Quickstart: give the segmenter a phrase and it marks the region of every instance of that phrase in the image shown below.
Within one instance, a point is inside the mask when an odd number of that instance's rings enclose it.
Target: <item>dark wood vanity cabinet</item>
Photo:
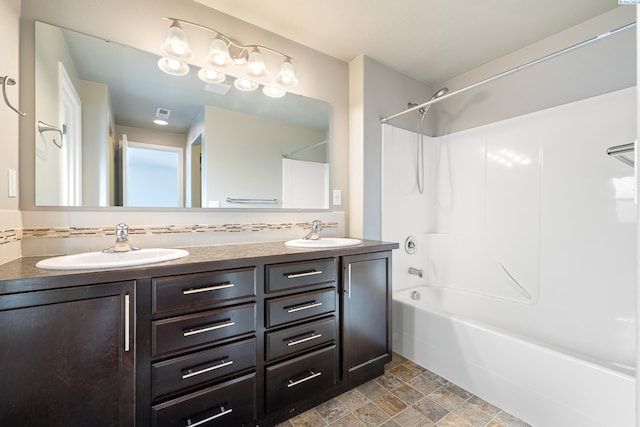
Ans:
[[[342,368],[344,378],[356,377],[360,371],[365,371],[373,364],[390,361],[392,349],[390,321],[391,297],[391,252],[380,252],[376,253],[348,256],[342,257]]]
[[[384,364],[391,359],[390,323],[391,251],[398,245],[370,241],[358,247],[329,250],[288,250],[281,242],[236,247],[191,248],[192,260],[140,268],[62,273],[39,272],[29,260],[12,266],[20,273],[8,278],[6,267],[0,271],[0,426],[135,426],[146,427],[197,426],[210,427],[273,426],[384,373]],[[226,251],[248,251],[248,256],[228,257]]]
[[[257,344],[256,266],[154,278],[151,282],[151,356],[150,361],[151,403],[151,425],[159,427],[182,426],[223,426],[236,427],[254,424],[257,418],[257,383],[256,366]]]
[[[0,426],[129,426],[134,418],[134,388],[135,382],[134,359],[135,302],[134,281],[127,281],[4,295],[0,297]]]

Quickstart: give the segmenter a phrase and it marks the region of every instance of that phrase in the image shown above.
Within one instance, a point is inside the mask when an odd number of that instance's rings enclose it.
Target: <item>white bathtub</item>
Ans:
[[[635,426],[635,374],[622,368],[618,369],[604,361],[600,363],[562,349],[553,347],[443,311],[432,301],[441,301],[445,292],[447,299],[456,298],[456,291],[425,286],[393,292],[393,345],[395,351],[536,427],[628,427]],[[412,299],[412,295],[421,297],[419,301]]]

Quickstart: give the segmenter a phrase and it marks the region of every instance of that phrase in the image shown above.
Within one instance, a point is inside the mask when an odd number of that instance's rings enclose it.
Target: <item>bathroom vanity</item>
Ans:
[[[390,315],[391,287],[391,252],[398,244],[367,241],[358,246],[328,249],[302,249],[287,247],[280,242],[188,248],[189,257],[159,264],[111,270],[50,271],[34,268],[39,258],[24,258],[3,265],[0,273],[0,363],[3,373],[0,383],[0,425],[48,425],[231,426],[274,425],[381,374],[391,357]]]

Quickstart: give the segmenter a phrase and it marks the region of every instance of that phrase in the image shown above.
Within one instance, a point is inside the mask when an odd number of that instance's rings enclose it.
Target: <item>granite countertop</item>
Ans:
[[[232,262],[240,263],[265,262],[265,256],[268,263],[275,263],[308,259],[310,254],[317,258],[347,255],[353,255],[375,251],[385,251],[399,248],[397,243],[363,240],[361,244],[347,247],[306,249],[286,246],[284,241],[189,247],[180,248],[189,251],[189,256],[176,260],[153,264],[113,269],[75,270],[46,270],[35,267],[37,262],[48,257],[25,257],[0,265],[0,294],[37,290],[41,288],[58,287],[64,284],[71,286],[90,280],[103,282],[108,281],[131,280],[142,277],[148,277],[166,274],[182,274],[199,270],[198,266],[204,270],[216,268],[215,263]]]

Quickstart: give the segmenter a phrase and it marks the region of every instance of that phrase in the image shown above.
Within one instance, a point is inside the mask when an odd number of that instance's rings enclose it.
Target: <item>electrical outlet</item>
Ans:
[[[8,169],[7,174],[8,180],[7,178],[8,188],[8,196],[9,198],[13,198],[17,197],[17,177],[16,170],[12,169]]]
[[[341,190],[333,190],[333,205],[336,206],[340,206],[341,204]]]

